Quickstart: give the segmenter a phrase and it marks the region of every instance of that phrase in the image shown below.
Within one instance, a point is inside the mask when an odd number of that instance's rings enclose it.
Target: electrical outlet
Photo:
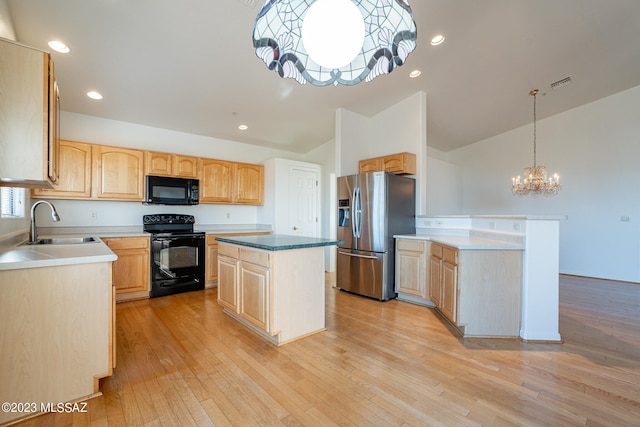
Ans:
[[[432,226],[432,222],[430,220],[426,220],[424,224],[425,226],[430,227]]]
[[[521,229],[521,227],[520,223],[513,223],[513,230],[518,231],[522,230]]]
[[[621,216],[620,219],[621,222],[630,222],[630,217],[628,216]]]
[[[438,227],[442,227],[444,226],[444,222],[442,221],[436,221],[436,226]]]
[[[97,220],[97,211],[90,211],[90,220]]]
[[[489,228],[491,229],[495,229],[496,227],[496,223],[494,222],[490,222],[489,224]]]
[[[230,219],[230,214],[228,211],[226,214],[226,218],[229,219]]]

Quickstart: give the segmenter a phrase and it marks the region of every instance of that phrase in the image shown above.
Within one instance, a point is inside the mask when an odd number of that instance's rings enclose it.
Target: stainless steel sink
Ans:
[[[25,244],[32,245],[54,245],[77,244],[98,242],[97,238],[91,237],[56,237],[58,238],[39,239],[34,242],[28,242]]]

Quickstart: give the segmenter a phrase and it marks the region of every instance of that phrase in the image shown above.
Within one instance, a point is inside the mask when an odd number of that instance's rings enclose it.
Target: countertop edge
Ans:
[[[475,249],[480,250],[524,250],[524,246],[522,244],[518,244],[480,238],[475,237],[463,236],[431,235],[425,235],[414,234],[410,235],[395,235],[392,237],[397,238],[416,240],[430,241],[463,250],[471,250]]]

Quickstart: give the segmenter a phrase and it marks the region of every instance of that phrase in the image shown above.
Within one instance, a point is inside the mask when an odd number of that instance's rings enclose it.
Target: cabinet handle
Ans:
[[[298,230],[298,227],[294,226],[293,225],[293,230]]]

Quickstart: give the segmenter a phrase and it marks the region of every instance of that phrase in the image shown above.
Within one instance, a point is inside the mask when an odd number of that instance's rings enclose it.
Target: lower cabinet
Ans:
[[[398,294],[399,299],[416,299],[427,301],[430,295],[429,286],[429,265],[430,248],[431,242],[426,240],[404,239],[396,239],[395,274],[395,290]]]
[[[431,300],[439,311],[465,336],[518,336],[520,327],[520,312],[522,265],[522,251],[515,250],[458,249],[437,243],[431,242],[431,249],[429,281]]]
[[[243,319],[266,333],[271,333],[269,318],[271,301],[270,294],[271,257],[269,252],[257,251],[224,244],[219,246],[218,265],[219,279],[218,288],[218,300],[219,304],[236,313]]]
[[[143,298],[148,298],[150,289],[150,238],[145,236],[137,237],[102,238],[103,242],[118,256],[117,260],[113,262],[113,281],[116,291],[116,300],[120,301]]]

